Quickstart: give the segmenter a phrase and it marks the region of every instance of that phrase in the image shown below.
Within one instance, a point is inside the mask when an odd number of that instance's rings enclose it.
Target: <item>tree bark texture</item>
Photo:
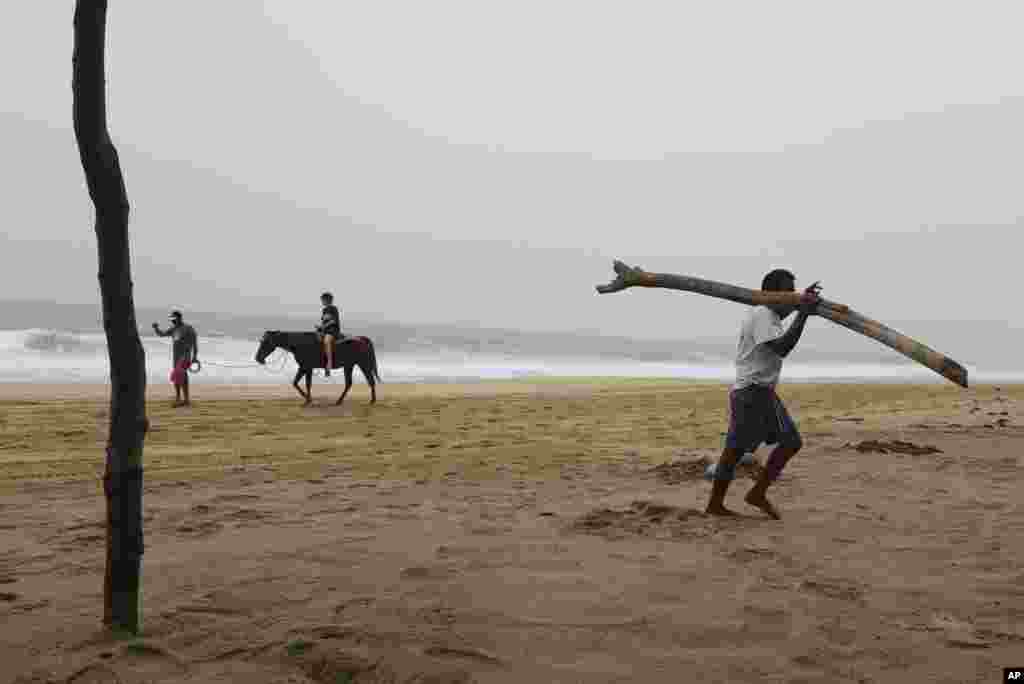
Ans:
[[[104,54],[107,8],[107,0],[76,0],[74,20],[73,76],[72,80],[74,130],[90,196],[95,208],[95,229],[98,251],[98,271],[104,327],[110,364],[111,390],[109,426],[104,484],[107,507],[107,558],[104,588],[104,623],[115,629],[138,633],[140,625],[139,594],[143,543],[142,520],[142,463],[144,440],[148,425],[145,410],[145,355],[138,332],[133,301],[128,232],[129,206],[119,159],[107,128]]]
[[[673,289],[697,293],[749,305],[798,305],[801,294],[795,293],[754,290],[689,276],[646,272],[638,267],[631,267],[620,261],[614,261],[613,268],[617,275],[613,282],[595,287],[600,294],[617,292],[632,287],[652,287]],[[878,341],[940,374],[964,388],[968,386],[968,372],[959,363],[915,340],[852,310],[846,306],[820,298],[816,314],[842,326]]]

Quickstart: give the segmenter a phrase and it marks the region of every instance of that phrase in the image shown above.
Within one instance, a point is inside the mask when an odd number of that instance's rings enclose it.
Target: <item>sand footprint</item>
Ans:
[[[214,497],[213,502],[228,502],[260,499],[261,496],[253,494],[244,494],[241,493],[237,494],[224,494]]]
[[[222,516],[222,520],[234,521],[242,524],[243,527],[245,523],[254,523],[262,521],[273,516],[264,511],[253,509],[241,508],[227,513]]]
[[[481,649],[465,646],[437,645],[425,648],[423,654],[436,657],[451,657],[471,660],[473,661],[495,665],[502,664],[501,659],[497,656]]]
[[[852,582],[839,578],[813,578],[804,580],[800,585],[803,590],[829,598],[847,601],[862,602],[864,591],[862,587]]]
[[[456,574],[455,569],[449,565],[435,565],[410,566],[405,568],[400,571],[400,577],[404,580],[444,580],[449,578]]]
[[[962,621],[947,613],[935,613],[928,624],[923,626],[905,626],[905,628],[915,631],[937,632],[942,634],[947,644],[956,648],[973,649],[989,648],[993,642],[976,629],[970,622]]]
[[[67,684],[122,684],[122,680],[110,666],[102,663],[91,663],[75,672],[66,679]]]
[[[740,563],[749,563],[761,560],[774,560],[779,558],[779,553],[772,549],[758,546],[747,546],[729,551],[726,555],[731,559]]]
[[[458,656],[477,659],[481,662],[490,662],[490,654],[458,646],[434,646],[417,653],[404,649],[388,648],[387,657],[364,644],[374,635],[356,631],[342,633],[337,637],[330,633],[321,633],[315,642],[302,639],[294,639],[284,647],[282,656],[290,666],[297,666],[314,682],[349,682],[364,681],[365,676],[371,677],[365,681],[411,682],[435,682],[439,684],[472,684],[474,678],[466,671],[436,660],[440,656]],[[329,642],[335,638],[364,642],[358,647],[336,645]]]
[[[202,537],[211,535],[221,530],[224,526],[220,523],[215,521],[200,521],[202,522],[186,523],[176,528],[177,533],[194,537]]]
[[[792,611],[785,608],[752,604],[743,607],[744,631],[752,636],[756,635],[761,638],[767,638],[788,639],[792,633],[794,618]]]
[[[313,682],[347,682],[362,681],[361,676],[378,669],[378,664],[367,652],[336,648],[324,643],[323,636],[318,643],[297,639],[290,642],[284,648],[284,657],[290,665],[297,665]]]
[[[116,653],[107,650],[99,655],[105,661],[89,663],[72,674],[64,681],[75,684],[121,684],[126,681],[152,681],[163,680],[170,676],[180,676],[186,673],[190,667],[185,659],[162,646],[148,641],[136,640],[123,645]],[[123,679],[119,672],[125,673],[128,677]]]
[[[367,608],[376,603],[377,598],[373,596],[358,596],[342,600],[334,606],[333,611],[336,616],[361,610]]]

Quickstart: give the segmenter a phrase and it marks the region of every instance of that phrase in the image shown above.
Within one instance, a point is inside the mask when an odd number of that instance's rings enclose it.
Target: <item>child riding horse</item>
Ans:
[[[323,308],[320,323],[317,327],[317,331],[321,334],[324,357],[325,376],[330,377],[330,371],[334,366],[334,356],[335,344],[340,336],[340,313],[337,307],[333,305],[333,295],[329,292],[324,292],[320,297]]]
[[[268,331],[263,334],[255,359],[258,363],[264,364],[271,352],[278,348],[282,348],[292,353],[297,364],[298,368],[292,384],[304,398],[307,405],[312,402],[311,391],[312,372],[316,368],[323,368],[325,364],[323,348],[316,332],[294,332]],[[353,377],[353,367],[358,366],[369,384],[371,392],[371,404],[376,401],[375,383],[380,380],[373,343],[367,336],[345,337],[333,355],[334,365],[343,369],[345,376],[345,389],[335,404],[341,404],[351,388]],[[299,385],[299,381],[305,377],[305,392]]]

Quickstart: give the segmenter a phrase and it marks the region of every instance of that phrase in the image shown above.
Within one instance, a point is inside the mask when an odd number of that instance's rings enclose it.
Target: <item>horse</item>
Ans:
[[[312,373],[314,369],[326,367],[320,336],[314,332],[286,332],[271,330],[263,333],[255,359],[261,366],[272,351],[278,348],[285,349],[292,354],[299,367],[292,384],[305,400],[304,406],[312,403],[311,390]],[[336,342],[334,356],[334,369],[343,368],[345,377],[345,389],[334,405],[340,405],[351,389],[353,377],[353,366],[358,366],[369,384],[371,392],[371,404],[376,402],[376,382],[380,380],[373,343],[368,337],[345,337]],[[299,381],[305,376],[305,392],[300,388]]]

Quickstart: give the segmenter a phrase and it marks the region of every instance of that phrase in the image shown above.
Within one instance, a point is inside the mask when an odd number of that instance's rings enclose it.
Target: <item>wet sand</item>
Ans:
[[[102,386],[0,386],[0,682],[887,682],[996,682],[1002,667],[1024,662],[1024,512],[1020,471],[1024,456],[1024,387],[1020,386],[784,385],[779,390],[803,432],[805,444],[771,494],[784,518],[773,522],[741,502],[750,479],[734,482],[727,503],[744,514],[736,519],[709,518],[701,513],[710,487],[700,476],[705,461],[718,456],[726,421],[726,387],[708,382],[593,381],[461,385],[382,385],[375,407],[360,383],[340,409],[329,405],[340,389],[314,385],[318,403],[306,409],[288,387],[197,387],[193,408],[171,409],[169,387],[151,387],[146,455],[143,633],[138,639],[115,641],[100,629],[104,548],[103,502],[100,491],[108,389]]]

